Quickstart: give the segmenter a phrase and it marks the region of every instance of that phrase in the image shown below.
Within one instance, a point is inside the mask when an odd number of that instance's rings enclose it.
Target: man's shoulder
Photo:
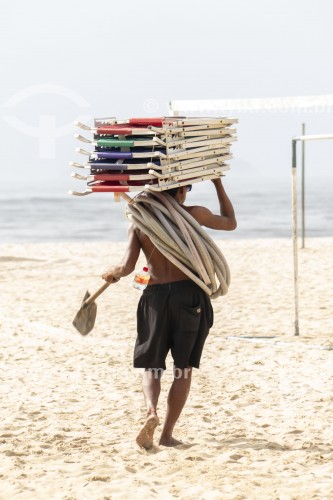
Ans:
[[[183,208],[195,218],[199,217],[204,214],[208,212],[210,211],[206,208],[207,207],[197,205],[189,206],[187,206],[183,205]]]
[[[210,228],[214,228],[213,222],[216,217],[209,209],[203,206],[194,205],[196,206],[192,206],[184,207],[191,216],[202,226],[208,227]]]

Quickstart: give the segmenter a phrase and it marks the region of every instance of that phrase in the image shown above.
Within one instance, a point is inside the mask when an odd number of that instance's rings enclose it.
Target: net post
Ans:
[[[294,274],[294,309],[295,313],[294,328],[294,335],[299,337],[299,303],[298,280],[298,239],[297,216],[297,155],[296,157],[297,149],[297,138],[293,138],[292,141],[292,201],[293,223],[293,252]]]
[[[301,186],[302,192],[301,190],[302,196],[301,200],[302,212],[302,243],[301,248],[304,249],[305,247],[305,142],[303,139],[302,144],[302,188]],[[306,130],[305,123],[302,123],[302,136],[304,136]]]

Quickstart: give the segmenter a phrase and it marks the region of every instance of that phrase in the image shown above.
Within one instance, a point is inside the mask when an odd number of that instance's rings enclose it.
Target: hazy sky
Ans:
[[[210,99],[333,94],[333,4],[331,0],[206,0],[202,2],[175,0],[160,2],[148,0],[118,2],[114,1],[60,0],[54,2],[12,0],[1,5],[1,61],[0,120],[2,143],[1,171],[9,182],[0,184],[2,192],[36,188],[52,190],[59,195],[72,185],[68,161],[81,159],[75,152],[74,128],[70,124],[80,115],[130,117],[168,114],[167,102],[173,99]],[[333,132],[333,108],[331,112],[302,115],[289,113],[259,114],[240,113],[239,138],[230,175],[241,176],[287,176],[290,168],[290,137],[299,133],[301,121],[305,120],[310,133]],[[315,171],[326,175],[332,172],[333,146],[332,142],[308,146],[309,161]],[[48,129],[45,137],[41,137],[43,127]]]

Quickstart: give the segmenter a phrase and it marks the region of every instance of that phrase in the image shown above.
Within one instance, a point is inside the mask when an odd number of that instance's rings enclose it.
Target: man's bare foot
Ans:
[[[159,423],[159,417],[154,413],[148,415],[146,420],[136,439],[137,444],[141,447],[147,450],[151,449],[153,446],[153,440],[154,432],[156,428]]]
[[[184,444],[182,442],[172,437],[169,438],[161,437],[159,441],[159,445],[169,447],[173,447]]]

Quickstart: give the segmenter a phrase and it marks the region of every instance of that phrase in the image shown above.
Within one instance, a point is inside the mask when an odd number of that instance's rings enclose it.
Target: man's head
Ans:
[[[185,201],[187,192],[192,190],[192,185],[185,185],[187,186],[183,186],[176,188],[174,188],[164,191],[165,192],[173,197],[178,203],[183,204]]]

